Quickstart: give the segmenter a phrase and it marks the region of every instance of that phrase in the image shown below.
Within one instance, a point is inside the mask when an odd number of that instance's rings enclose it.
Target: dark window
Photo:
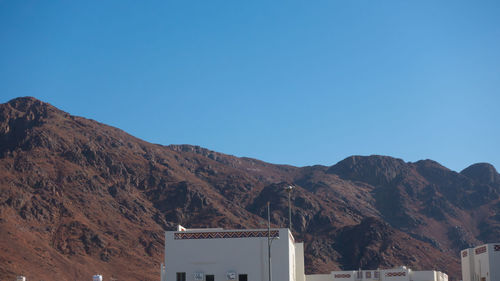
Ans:
[[[238,281],[248,281],[248,279],[247,274],[239,274],[238,279]]]
[[[204,280],[209,281],[215,281],[214,275],[206,275],[206,279]]]
[[[184,272],[177,272],[176,275],[176,281],[186,281],[186,273]]]

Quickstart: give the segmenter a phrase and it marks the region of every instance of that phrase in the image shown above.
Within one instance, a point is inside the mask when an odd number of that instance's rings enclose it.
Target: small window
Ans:
[[[214,275],[206,275],[206,279],[204,280],[209,281],[215,281],[215,279]]]
[[[248,281],[248,277],[247,274],[239,274],[238,279],[238,281]]]
[[[186,281],[186,273],[184,272],[177,272],[176,275],[176,281]]]
[[[375,271],[374,274],[374,278],[380,278],[380,274],[379,271]]]
[[[365,277],[367,278],[371,278],[371,273],[372,272],[368,271],[366,272],[365,273]]]

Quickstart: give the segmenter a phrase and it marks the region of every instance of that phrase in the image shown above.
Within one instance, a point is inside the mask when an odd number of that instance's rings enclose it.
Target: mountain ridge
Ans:
[[[474,164],[457,173],[431,160],[408,162],[388,156],[351,156],[331,166],[320,165],[300,167],[270,164],[256,159],[228,155],[197,146],[150,144],[123,131],[86,118],[73,116],[35,98],[19,98],[0,105],[0,242],[0,278],[11,278],[29,264],[40,265],[23,272],[45,278],[85,278],[97,272],[127,280],[156,280],[163,251],[162,232],[179,224],[196,227],[256,228],[264,221],[265,203],[271,200],[273,210],[272,223],[276,226],[287,226],[287,199],[282,187],[291,184],[297,187],[292,194],[294,236],[305,243],[306,265],[308,272],[326,272],[338,269],[355,269],[359,267],[387,267],[405,264],[420,269],[435,269],[447,271],[453,279],[459,276],[458,251],[463,247],[489,241],[500,236],[500,186],[496,169],[485,164]]]

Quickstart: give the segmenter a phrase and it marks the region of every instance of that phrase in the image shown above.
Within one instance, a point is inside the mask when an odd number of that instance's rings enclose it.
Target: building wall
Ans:
[[[461,251],[462,279],[464,281],[496,281],[500,280],[500,243],[494,244],[485,244],[474,248],[466,249]]]
[[[331,280],[338,281],[352,281],[356,280],[357,272],[355,271],[332,271],[330,275]]]
[[[487,281],[491,281],[489,277],[490,273],[489,266],[489,261],[488,256],[489,252],[488,245],[481,245],[481,246],[474,248],[474,264],[475,272],[480,281],[483,277]]]
[[[405,267],[398,268],[381,270],[372,270],[350,271],[335,271],[331,272],[329,280],[336,281],[373,281],[377,280],[384,281],[448,281],[448,277],[447,274],[437,271],[413,271]],[[306,281],[308,277],[306,274]]]
[[[305,281],[305,275],[304,256],[304,248],[303,243],[295,243],[295,250],[296,270],[296,275],[297,281]]]
[[[490,268],[491,280],[500,280],[500,243],[496,243],[498,244],[490,244],[490,262],[491,266]]]
[[[411,274],[411,280],[414,281],[442,281],[444,280],[439,280],[437,275],[438,275],[436,271],[412,271]]]
[[[436,274],[438,278],[437,280],[440,281],[448,281],[449,279],[447,274],[442,272],[439,272],[439,270]]]
[[[409,270],[403,267],[399,268],[389,269],[384,270],[380,270],[380,280],[383,281],[410,281],[410,277]]]
[[[393,268],[395,269],[379,270],[372,270],[350,271],[335,271],[331,272],[331,280],[336,281],[352,281],[356,280],[369,281],[375,280],[388,281],[409,281],[409,270],[405,268]]]
[[[305,275],[305,280],[308,281],[332,281],[332,276],[329,274],[314,274],[312,275]],[[347,279],[345,280],[349,280],[351,279]]]
[[[294,281],[296,281],[296,257],[295,252],[296,252],[295,248],[295,244],[294,239],[290,234],[289,237],[290,243],[288,243],[288,247],[289,247],[288,251],[289,255],[288,254],[289,264],[289,280]]]
[[[474,281],[473,274],[474,276],[474,253],[473,249],[466,249],[461,251],[461,259],[462,277],[462,281]]]
[[[377,276],[376,272],[378,272],[380,275],[380,271],[378,270],[363,270],[362,272],[363,280],[371,281],[374,280],[379,280],[379,278],[375,278],[375,276]]]
[[[194,280],[195,273],[211,274],[215,275],[215,281],[227,280],[226,275],[229,271],[248,275],[248,281],[261,281],[268,280],[268,255],[267,236],[261,237],[244,237],[251,233],[258,233],[266,230],[235,231],[227,230],[220,230],[214,231],[206,230],[188,231],[184,232],[175,231],[165,232],[165,281],[176,281],[176,272],[186,272],[186,280]],[[295,250],[290,238],[288,229],[273,229],[279,238],[273,240],[271,249],[272,259],[272,278],[276,281],[289,280],[295,274],[291,273],[290,262],[290,256],[295,256]],[[293,249],[293,255],[289,252]]]
[[[160,268],[161,275],[161,279],[159,280],[163,281],[167,280],[166,279],[165,273],[166,274],[164,265],[162,262]]]

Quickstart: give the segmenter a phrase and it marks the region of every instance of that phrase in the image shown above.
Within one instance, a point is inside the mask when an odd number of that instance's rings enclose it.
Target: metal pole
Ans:
[[[292,228],[291,213],[291,191],[289,191],[288,193],[288,197],[289,213],[289,226],[290,232],[292,232]]]
[[[285,188],[288,194],[288,198],[289,220],[289,228],[290,232],[292,232],[292,228],[291,211],[291,191],[292,191],[294,187],[293,186],[289,186]]]
[[[272,281],[271,266],[271,239],[270,220],[270,202],[267,202],[268,212],[268,267],[269,281]]]

